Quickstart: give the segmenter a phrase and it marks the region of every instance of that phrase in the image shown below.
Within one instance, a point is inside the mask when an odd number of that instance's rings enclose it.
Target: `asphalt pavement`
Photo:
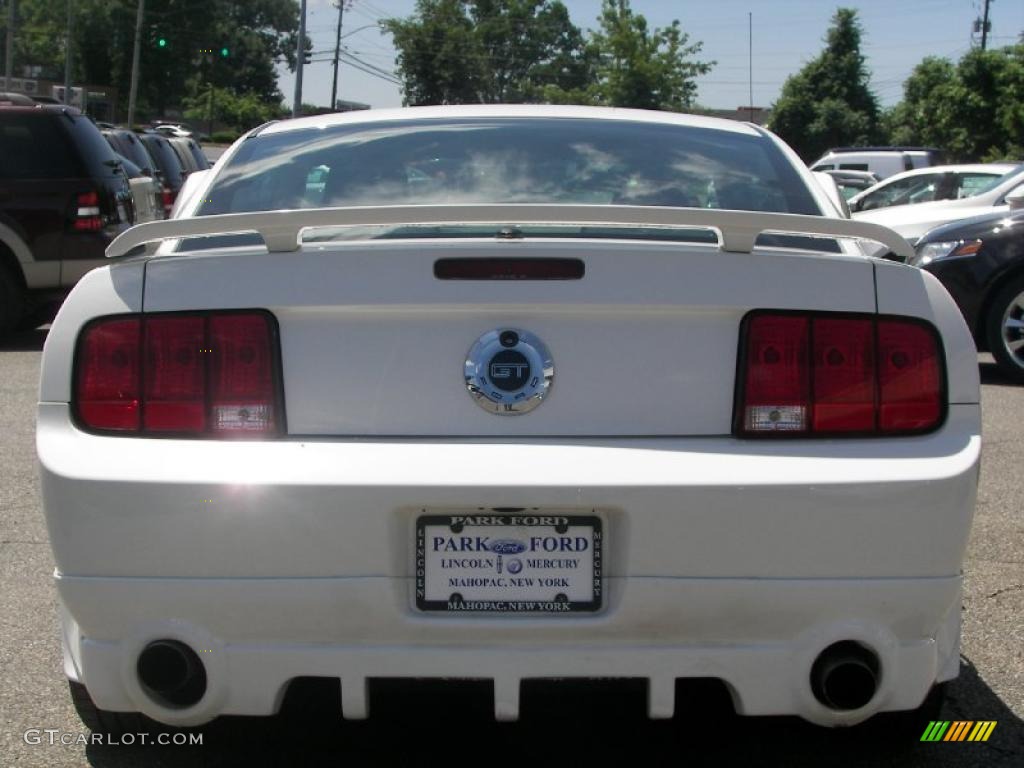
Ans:
[[[304,699],[286,699],[284,715],[270,721],[225,717],[203,732],[203,746],[145,748],[117,745],[48,744],[48,734],[25,740],[28,729],[54,729],[67,735],[85,732],[70,703],[61,667],[52,561],[40,505],[34,446],[34,412],[40,353],[46,330],[36,329],[0,341],[0,757],[0,766],[90,766],[113,768],[132,766],[387,765],[556,765],[569,764],[659,766],[922,766],[958,767],[1024,766],[1024,461],[1024,387],[1007,384],[986,355],[981,358],[985,439],[979,499],[966,567],[962,673],[950,688],[941,719],[998,721],[988,743],[920,743],[920,725],[893,717],[852,729],[826,731],[793,718],[740,718],[729,713],[712,693],[680,701],[685,712],[672,722],[649,722],[637,716],[642,709],[642,692],[605,711],[601,722],[565,715],[589,703],[607,701],[590,691],[580,699],[550,702],[545,713],[516,724],[496,724],[486,719],[486,704],[470,696],[425,706],[435,714],[429,719],[339,724],[334,690]]]

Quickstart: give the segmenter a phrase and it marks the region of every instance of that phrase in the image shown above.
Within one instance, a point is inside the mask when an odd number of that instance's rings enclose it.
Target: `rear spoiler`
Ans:
[[[226,234],[259,233],[270,252],[298,251],[300,234],[304,229],[339,226],[380,226],[490,224],[511,225],[538,224],[542,225],[705,228],[718,231],[724,251],[750,253],[761,233],[810,235],[834,238],[870,240],[881,244],[905,260],[914,255],[908,242],[890,229],[874,223],[821,216],[694,208],[605,205],[480,204],[319,208],[198,216],[151,222],[135,226],[118,236],[106,249],[106,255],[112,258],[124,255],[138,246],[166,240]]]

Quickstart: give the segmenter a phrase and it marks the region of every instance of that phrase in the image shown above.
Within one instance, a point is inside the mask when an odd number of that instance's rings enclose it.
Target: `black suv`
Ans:
[[[34,106],[0,106],[0,334],[9,330],[24,316],[31,294],[69,290],[88,270],[105,263],[104,250],[111,240],[135,221],[129,181],[116,155],[91,120],[75,109],[63,106],[38,105]]]

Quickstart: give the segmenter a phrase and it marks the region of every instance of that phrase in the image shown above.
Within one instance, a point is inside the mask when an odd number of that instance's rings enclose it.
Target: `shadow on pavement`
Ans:
[[[45,342],[48,331],[48,324],[52,322],[60,306],[60,302],[48,302],[33,309],[16,330],[6,335],[0,335],[0,351],[41,351]]]
[[[996,363],[992,362],[980,361],[979,365],[980,379],[982,384],[989,385],[1016,386],[1021,386],[1005,374]]]
[[[38,329],[28,330],[16,331],[5,336],[0,337],[0,351],[41,351],[45,342],[48,331],[45,329]]]
[[[985,683],[966,659],[959,678],[950,687],[940,718],[951,720],[994,720],[998,722],[988,743],[921,743],[925,723],[907,715],[881,716],[853,729],[821,729],[792,717],[742,718],[716,707],[715,697],[680,703],[685,711],[670,722],[653,722],[639,716],[643,706],[627,707],[596,698],[570,699],[554,697],[544,712],[532,712],[516,724],[495,724],[480,700],[454,702],[438,694],[425,703],[414,695],[403,697],[404,711],[424,713],[411,720],[387,711],[387,718],[365,722],[342,722],[336,719],[339,702],[336,683],[321,680],[318,695],[287,696],[281,714],[274,718],[223,718],[203,729],[204,746],[143,749],[113,746],[87,748],[89,763],[97,768],[220,766],[466,766],[470,765],[563,766],[742,766],[915,767],[1020,766],[1024,760],[1024,725]],[[577,716],[597,701],[604,706],[601,717]],[[641,696],[628,698],[625,704],[643,704]]]

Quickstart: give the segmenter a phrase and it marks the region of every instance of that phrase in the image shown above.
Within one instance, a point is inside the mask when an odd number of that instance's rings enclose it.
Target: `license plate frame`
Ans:
[[[416,518],[415,533],[415,591],[416,607],[421,611],[437,615],[458,615],[473,613],[507,616],[522,615],[558,615],[592,613],[600,610],[603,604],[604,534],[602,518],[594,514],[550,514],[527,512],[506,513],[484,512],[459,514],[423,513]],[[476,538],[478,529],[492,531],[496,540],[523,543],[514,537],[524,531],[551,536],[566,537],[573,528],[570,540],[580,537],[580,529],[590,529],[588,539],[591,555],[590,567],[577,569],[575,578],[583,578],[577,573],[585,572],[590,586],[589,599],[574,599],[563,593],[552,597],[512,596],[506,599],[474,598],[455,591],[445,599],[437,599],[437,587],[428,583],[433,573],[427,539],[428,527],[436,532],[439,525],[453,534],[463,535],[467,528],[473,531],[472,537]],[[559,560],[556,552],[542,552],[539,559]],[[508,556],[507,552],[494,552],[497,558]]]

